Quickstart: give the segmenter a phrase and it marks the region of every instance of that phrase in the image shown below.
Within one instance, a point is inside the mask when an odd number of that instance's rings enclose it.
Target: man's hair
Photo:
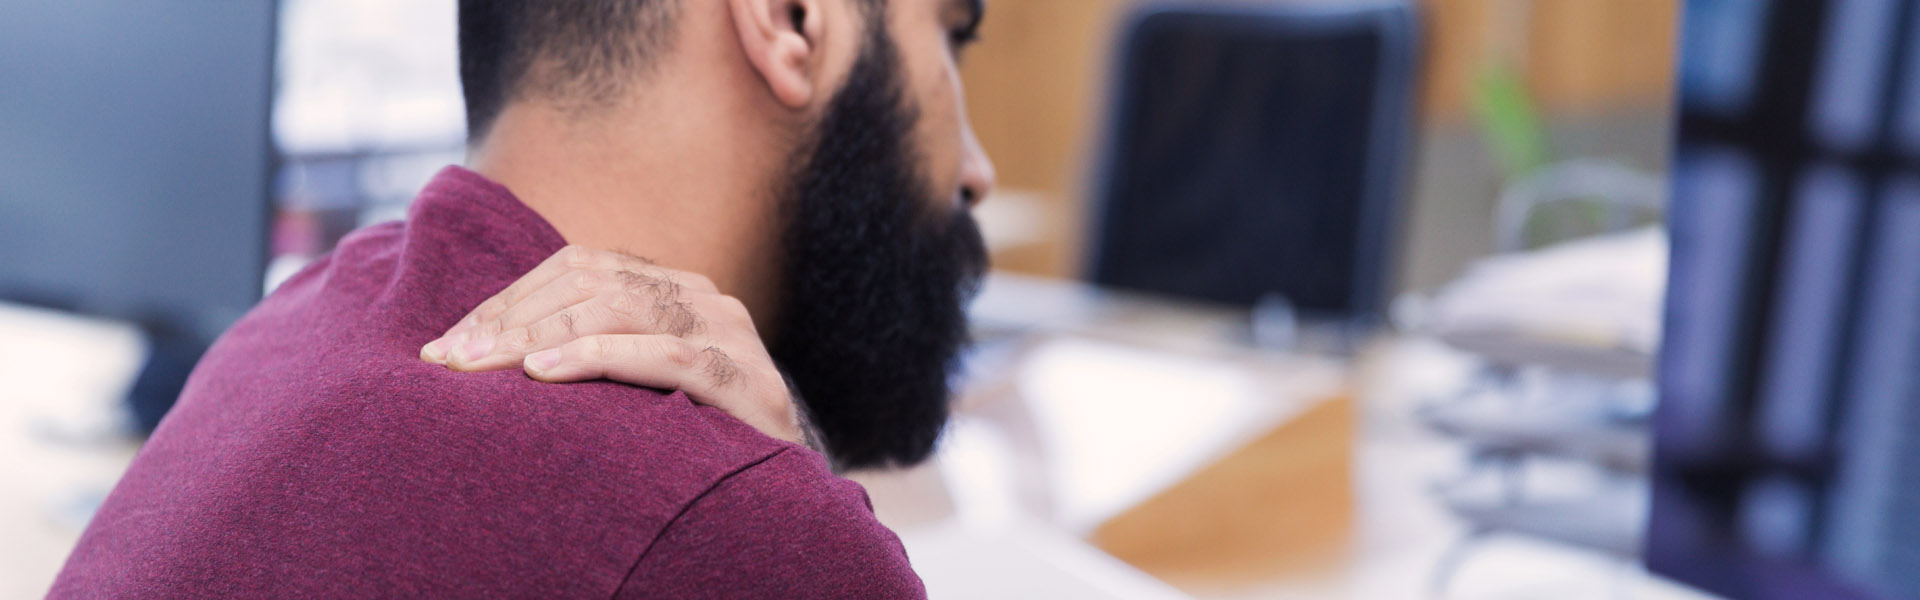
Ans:
[[[614,100],[636,73],[649,67],[653,58],[670,46],[676,9],[681,0],[458,0],[458,14],[460,70],[466,108],[469,139],[480,140],[502,110],[513,101],[539,97],[558,101],[571,108],[589,108]]]

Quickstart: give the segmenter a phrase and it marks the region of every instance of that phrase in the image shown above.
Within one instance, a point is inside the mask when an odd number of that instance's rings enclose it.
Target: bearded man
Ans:
[[[986,266],[978,231],[968,214],[994,178],[965,117],[956,64],[983,16],[980,0],[461,0],[461,66],[470,135],[467,166],[445,168],[418,196],[406,221],[362,229],[281,287],[224,336],[198,365],[186,390],[89,526],[53,588],[53,597],[923,597],[899,540],[876,521],[860,486],[834,476],[818,448],[844,466],[909,464],[927,457],[947,416],[948,382],[967,332],[962,305]]]

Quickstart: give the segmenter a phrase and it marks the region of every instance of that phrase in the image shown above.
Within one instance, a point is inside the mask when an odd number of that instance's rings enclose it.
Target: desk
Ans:
[[[972,355],[953,424],[931,463],[905,472],[854,474],[868,486],[882,520],[910,539],[920,527],[1002,529],[1007,523],[1069,535],[1165,580],[1191,585],[1220,580],[1245,581],[1295,569],[1345,542],[1352,522],[1352,421],[1343,361],[1326,357],[1261,350],[1245,344],[1246,319],[1239,310],[1105,291],[1066,282],[996,273],[972,309],[980,344]],[[1005,577],[982,564],[981,577]]]
[[[138,446],[125,435],[122,404],[126,391],[144,358],[144,345],[137,329],[127,325],[70,316],[58,312],[0,304],[0,425],[0,541],[0,598],[42,598],[92,512],[131,461]]]
[[[1186,570],[1168,578],[1182,594],[1200,598],[1431,598],[1436,571],[1468,527],[1432,499],[1430,485],[1461,468],[1463,448],[1423,429],[1413,419],[1412,407],[1434,390],[1457,384],[1475,366],[1471,359],[1428,339],[1391,337],[1374,342],[1352,360],[1268,352],[1244,345],[1244,318],[1236,311],[1102,291],[1074,284],[996,274],[973,309],[984,344],[972,365],[953,429],[930,464],[904,472],[854,474],[868,487],[881,518],[911,542],[919,531],[976,525],[991,530],[1015,526],[1064,533],[1099,549],[1110,541],[1055,488],[1063,481],[1042,426],[1020,422],[1036,413],[1021,394],[1022,371],[1059,357],[1060,344],[1114,346],[1252,372],[1257,385],[1280,410],[1268,415],[1267,432],[1283,431],[1289,424],[1312,434],[1340,428],[1323,410],[1348,398],[1350,450],[1344,503],[1329,503],[1324,490],[1299,490],[1305,500],[1267,508],[1299,521],[1334,524],[1263,565],[1233,565],[1216,572]],[[1648,575],[1637,566],[1595,551],[1526,538],[1500,537],[1482,544],[1462,564],[1444,598],[1641,598],[1690,600],[1708,597]],[[970,564],[966,556],[943,555],[941,564],[920,567],[990,577],[1015,577],[990,564]],[[1183,465],[1188,474],[1208,468],[1220,455],[1220,440],[1193,440],[1214,449]],[[1150,557],[1139,566],[1158,573],[1163,568]],[[1230,486],[1205,488],[1213,495],[1234,494]],[[1215,382],[1195,381],[1193,387],[1221,391]],[[1088,426],[1106,416],[1092,411]],[[1142,495],[1115,494],[1141,502]]]

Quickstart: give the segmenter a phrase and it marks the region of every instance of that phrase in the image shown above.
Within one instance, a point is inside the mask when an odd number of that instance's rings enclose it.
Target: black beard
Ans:
[[[978,227],[964,208],[938,192],[923,174],[910,137],[919,114],[904,98],[899,55],[880,19],[873,19],[866,45],[842,91],[832,101],[809,152],[803,154],[782,205],[785,213],[783,287],[777,339],[769,351],[795,385],[837,466],[849,468],[916,464],[929,456],[949,417],[950,383],[969,338],[965,309],[986,269],[987,257]]]

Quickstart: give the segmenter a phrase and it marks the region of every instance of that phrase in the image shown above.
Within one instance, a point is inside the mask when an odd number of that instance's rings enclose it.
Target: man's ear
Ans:
[[[820,0],[727,0],[745,54],[777,100],[791,108],[800,109],[811,104],[819,84],[817,80],[825,20]]]

